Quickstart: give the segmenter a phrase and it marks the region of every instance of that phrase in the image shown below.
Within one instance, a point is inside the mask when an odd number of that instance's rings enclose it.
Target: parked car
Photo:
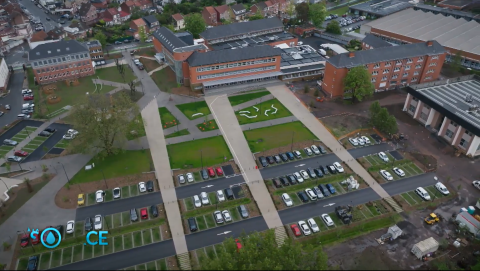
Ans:
[[[273,178],[275,179],[272,179],[272,181],[273,185],[277,188],[281,188],[282,186],[281,182],[277,179]]]
[[[287,152],[286,154],[289,160],[294,160],[295,158],[294,154],[291,152]]]
[[[183,174],[178,174],[180,175],[177,175],[178,182],[181,184],[184,184],[185,182],[185,178]]]
[[[302,158],[301,154],[298,150],[294,150],[293,153],[294,155],[297,159],[301,159]]]
[[[311,201],[317,200],[317,196],[316,194],[312,189],[308,188],[304,190],[306,191],[305,192],[307,196],[308,196]]]
[[[196,208],[200,208],[202,205],[202,203],[199,196],[198,195],[194,195],[193,197],[193,201]]]
[[[206,192],[201,192],[200,197],[203,205],[207,205],[210,204],[208,196]]]
[[[94,218],[94,228],[96,231],[101,230],[102,230],[103,223],[102,218],[102,216],[100,215],[96,215]]]
[[[274,158],[271,156],[267,156],[266,158],[268,163],[270,164],[274,164],[275,162]]]
[[[311,149],[315,155],[319,155],[320,153],[320,151],[317,146],[313,145],[312,144]]]
[[[71,220],[67,222],[66,227],[66,233],[68,234],[72,234],[74,231],[75,225],[75,221],[73,220]]]
[[[298,224],[301,230],[305,236],[307,236],[311,234],[311,230],[310,229],[305,221],[299,221]]]
[[[328,171],[332,174],[336,174],[337,172],[336,168],[332,165],[328,165],[327,167]]]
[[[319,169],[321,169],[321,170],[324,175],[328,175],[329,173],[328,169],[327,168],[327,167],[321,165],[320,164]]]
[[[205,180],[209,179],[209,177],[207,171],[208,170],[202,169],[200,172],[201,175],[203,180]]]
[[[296,180],[300,183],[302,183],[304,180],[300,174],[298,173],[300,172],[296,172],[293,174]]]
[[[322,169],[318,169],[316,167],[314,170],[315,175],[320,178],[324,176],[322,171],[320,170]]]
[[[285,153],[280,153],[279,155],[281,159],[283,162],[287,162],[289,159]]]
[[[315,186],[315,187],[312,188],[312,189],[315,193],[317,195],[317,199],[321,199],[325,197],[324,196],[320,189],[319,188]]]
[[[367,145],[371,143],[368,137],[366,136],[361,136],[362,139],[365,143]]]
[[[380,170],[380,173],[383,177],[384,178],[388,181],[392,181],[393,179],[393,177],[388,171],[384,170]]]
[[[225,196],[222,190],[218,190],[216,193],[217,198],[219,202],[221,202],[225,201]]]
[[[213,177],[211,178],[215,177],[215,173],[213,168],[209,167],[211,168],[207,168],[207,170],[209,177]]]
[[[39,258],[39,256],[35,256],[37,255],[33,256],[30,256],[28,259],[27,266],[27,270],[37,270]]]
[[[309,199],[305,192],[303,191],[299,191],[297,194],[301,201],[304,202],[304,203],[309,201]]]
[[[21,238],[20,243],[21,247],[25,247],[29,244],[30,238],[29,239],[29,234],[24,234]]]
[[[337,172],[342,173],[344,172],[344,170],[340,163],[338,162],[334,162],[333,165],[335,168]]]
[[[326,186],[322,184],[318,185],[318,187],[321,191],[325,197],[331,196],[330,195],[330,193]]]
[[[258,159],[260,163],[262,166],[263,167],[267,167],[269,165],[265,157],[264,156],[260,156],[259,158],[258,156]]]
[[[217,224],[220,224],[224,223],[223,217],[220,211],[215,211],[213,214],[213,216]]]
[[[148,180],[150,181],[147,181],[146,186],[147,191],[150,192],[154,191],[154,184],[152,180]]]
[[[83,206],[85,202],[85,195],[83,194],[79,194],[77,198],[77,202],[78,206]]]
[[[225,190],[224,188],[225,195],[227,199],[234,199],[234,197],[233,190],[230,188],[226,188]]]
[[[188,182],[193,182],[194,181],[194,177],[192,173],[186,173],[186,177]]]
[[[224,220],[226,222],[231,222],[232,220],[232,218],[229,211],[227,210],[225,210],[221,212]]]
[[[311,168],[307,168],[307,172],[308,174],[311,178],[315,178],[317,177],[313,169]]]
[[[25,101],[32,100],[35,98],[32,96],[24,96],[23,99]]]
[[[188,220],[189,228],[191,232],[194,232],[198,230],[197,224],[195,218],[189,218]]]
[[[282,196],[282,198],[287,207],[293,206],[293,202],[289,195],[287,193],[283,193]]]
[[[313,154],[312,150],[308,147],[305,147],[304,149],[305,153],[309,156],[313,155]]]
[[[401,169],[397,167],[394,167],[393,170],[398,176],[403,177],[405,176],[405,172]]]
[[[46,127],[48,128],[44,129],[44,131],[49,132],[51,134],[55,133],[57,130],[52,127]]]
[[[217,167],[216,170],[217,177],[218,176],[223,176],[223,171],[221,167]]]
[[[438,181],[435,185],[435,188],[439,191],[444,195],[448,195],[449,193],[449,191],[443,183],[439,182]]]
[[[300,173],[303,179],[305,180],[309,179],[309,176],[306,170],[300,170]]]
[[[86,232],[88,232],[92,230],[93,228],[93,226],[92,221],[90,217],[87,217],[85,220],[84,227]],[[46,236],[46,235],[47,234],[43,235]]]
[[[153,217],[158,217],[158,209],[156,205],[151,205],[150,208],[150,212],[151,212]]]
[[[130,210],[130,218],[132,222],[134,222],[138,220],[138,216],[137,212],[135,208],[134,208]]]
[[[282,185],[285,186],[289,186],[290,184],[287,179],[286,177],[280,177],[279,179]]]
[[[4,145],[15,146],[19,143],[18,142],[10,139],[5,139],[3,142]]]
[[[389,159],[387,155],[383,152],[379,152],[378,155],[382,161],[383,160],[385,162],[389,162]]]
[[[137,68],[140,70],[144,70],[144,68],[143,64],[139,64],[138,66],[137,64]]]
[[[28,156],[29,154],[28,152],[20,150],[16,151],[14,153],[15,156],[24,157]]]
[[[472,182],[472,185],[476,188],[480,190],[480,181],[476,180]]]
[[[139,190],[139,192],[142,193],[146,192],[146,187],[145,182],[141,182],[138,184]]]
[[[327,152],[323,146],[319,145],[318,147],[321,154],[326,154]]]
[[[354,146],[358,146],[359,144],[359,142],[355,139],[357,138],[350,138],[348,139],[350,143]]]
[[[142,208],[141,210],[140,208],[140,213],[141,219],[148,219],[148,212],[147,208]]]
[[[50,133],[46,131],[43,131],[39,133],[38,136],[49,137],[51,134]]]
[[[313,233],[319,232],[320,231],[318,226],[313,218],[309,218],[307,221],[308,225],[311,229]]]
[[[98,190],[98,192],[97,190],[95,194],[96,196],[96,202],[99,203],[103,202],[104,200],[104,198],[105,194],[103,190]]]
[[[336,190],[332,184],[326,184],[326,188],[328,189],[329,193],[333,195],[334,194],[336,193]]]
[[[330,226],[334,226],[334,223],[330,216],[327,214],[322,214],[321,216],[326,225],[330,227]]]
[[[297,184],[296,178],[292,175],[287,175],[287,178],[290,184],[293,185]]]
[[[8,158],[7,156],[7,161],[13,162],[17,162],[17,163],[21,162],[23,158],[18,156],[9,156]]]
[[[364,140],[360,137],[356,138],[357,142],[358,140],[359,145],[364,146],[365,144]]]
[[[248,210],[245,205],[241,205],[237,207],[243,219],[244,218],[248,218],[249,216]]]
[[[428,192],[422,187],[417,187],[419,188],[416,188],[415,192],[423,199],[427,201],[431,200],[431,198]]]
[[[115,41],[114,44],[117,45],[122,44],[122,42],[120,41]]]
[[[298,224],[293,224],[290,226],[292,231],[294,235],[298,237],[299,236],[301,236],[301,234],[300,230],[297,225]]]
[[[112,192],[114,200],[115,199],[117,199],[121,197],[121,189],[119,187],[115,187],[117,188],[114,188]]]
[[[22,119],[26,119],[30,118],[30,115],[23,113],[24,114],[19,114],[18,113],[17,118]]]

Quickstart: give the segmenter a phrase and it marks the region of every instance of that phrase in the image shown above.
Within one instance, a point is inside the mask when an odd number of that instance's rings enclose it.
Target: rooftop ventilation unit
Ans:
[[[465,101],[469,103],[472,103],[473,102],[473,98],[471,94],[467,94],[465,98]]]
[[[471,106],[470,106],[468,110],[468,112],[473,113],[475,113],[479,111],[480,107],[476,104],[475,104]]]

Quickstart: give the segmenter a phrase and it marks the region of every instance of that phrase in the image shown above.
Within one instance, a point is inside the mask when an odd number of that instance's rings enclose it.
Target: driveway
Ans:
[[[50,150],[52,148],[61,140],[67,131],[72,126],[65,124],[54,123],[49,126],[50,127],[57,129],[58,130],[45,141],[34,151],[25,159],[23,163],[41,160]],[[31,136],[33,139],[32,135]],[[38,135],[33,135],[36,136]]]

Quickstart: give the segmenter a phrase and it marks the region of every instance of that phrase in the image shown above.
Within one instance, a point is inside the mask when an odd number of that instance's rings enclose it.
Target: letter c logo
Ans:
[[[97,235],[99,234],[95,231],[92,231],[88,233],[86,237],[86,240],[89,245],[93,245],[92,246],[97,244],[99,242],[94,242],[90,241],[90,237],[93,233],[93,235]]]

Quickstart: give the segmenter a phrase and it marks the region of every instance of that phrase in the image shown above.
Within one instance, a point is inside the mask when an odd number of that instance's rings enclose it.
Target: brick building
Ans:
[[[202,16],[208,26],[214,26],[218,25],[219,20],[218,18],[217,11],[211,6],[207,6],[209,7],[204,7],[204,9],[202,11]]]
[[[82,3],[79,9],[79,14],[81,22],[82,22],[88,25],[91,25],[97,22],[97,10],[95,6],[94,6],[89,2],[85,2],[83,3]]]
[[[325,75],[322,85],[322,89],[328,93],[332,97],[342,96],[344,92],[343,80],[351,68],[359,66],[363,66],[368,70],[371,75],[371,81],[375,88],[375,92],[393,89],[402,86],[434,81],[438,79],[443,64],[446,56],[446,51],[437,41],[430,41],[423,43],[417,43],[398,46],[376,48],[376,49],[339,54],[328,59],[325,68]]]
[[[104,60],[104,55],[103,50],[101,44],[98,40],[92,40],[87,42],[86,41],[85,46],[88,48],[90,56],[92,61]]]
[[[31,65],[33,69],[35,80],[38,84],[45,84],[92,75],[95,73],[92,64],[88,48],[81,43],[75,40],[61,41],[39,45],[29,51],[28,57],[28,61]]]
[[[434,133],[440,138],[470,157],[480,156],[480,105],[478,98],[480,95],[480,77],[475,75],[465,76],[466,77],[455,78],[439,82],[422,84],[408,87],[406,90],[408,93],[404,106],[403,111],[425,126],[430,132]]]

